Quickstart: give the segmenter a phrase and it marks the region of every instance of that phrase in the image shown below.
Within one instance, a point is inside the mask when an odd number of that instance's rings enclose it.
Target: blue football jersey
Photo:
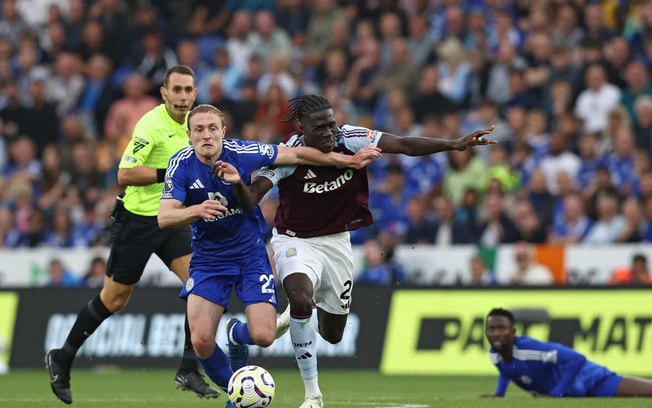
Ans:
[[[514,341],[512,361],[504,362],[501,355],[491,350],[489,354],[492,361],[500,372],[497,388],[495,394],[500,396],[504,395],[510,380],[524,390],[558,397],[565,396],[607,396],[600,387],[602,382],[608,378],[619,378],[617,375],[602,366],[587,360],[585,356],[566,346],[556,343],[539,341],[526,336],[517,336]]]
[[[161,199],[176,199],[186,207],[199,204],[208,199],[218,200],[228,209],[226,213],[214,220],[201,219],[192,224],[193,237],[192,246],[193,252],[191,266],[206,265],[225,260],[237,260],[247,256],[250,252],[259,248],[262,240],[261,229],[262,217],[259,209],[252,211],[245,211],[241,209],[234,194],[232,185],[224,182],[211,173],[211,166],[203,163],[197,158],[192,147],[188,147],[179,151],[170,159],[165,179],[164,188]],[[273,164],[278,154],[278,146],[264,143],[224,139],[222,152],[218,159],[231,164],[236,168],[245,184],[250,185],[250,176],[256,169]]]

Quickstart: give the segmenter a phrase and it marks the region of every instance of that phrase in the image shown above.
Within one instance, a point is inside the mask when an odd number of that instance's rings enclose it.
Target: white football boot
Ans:
[[[317,394],[306,398],[305,400],[299,408],[323,408],[324,404],[323,403],[323,399],[321,394]]]

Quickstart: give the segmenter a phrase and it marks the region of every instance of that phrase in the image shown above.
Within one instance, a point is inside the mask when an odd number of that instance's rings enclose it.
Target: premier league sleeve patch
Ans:
[[[260,154],[263,156],[268,156],[270,159],[274,157],[274,147],[268,144],[261,143],[259,144]]]
[[[292,257],[297,255],[297,251],[295,247],[291,247],[286,250],[286,257]]]
[[[161,196],[161,198],[165,199],[169,199],[173,198],[172,192],[174,187],[173,182],[171,178],[166,178],[164,183],[164,187],[163,192]]]

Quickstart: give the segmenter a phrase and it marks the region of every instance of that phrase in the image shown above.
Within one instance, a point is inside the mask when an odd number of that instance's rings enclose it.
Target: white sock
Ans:
[[[290,325],[290,335],[301,376],[304,382],[306,397],[321,393],[318,384],[317,358],[316,351],[316,333],[310,319],[299,319],[291,318]]]

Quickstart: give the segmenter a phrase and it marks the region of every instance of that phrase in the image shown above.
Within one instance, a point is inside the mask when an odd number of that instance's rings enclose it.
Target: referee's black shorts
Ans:
[[[111,228],[111,249],[107,263],[106,276],[112,276],[115,282],[130,285],[138,282],[151,255],[155,253],[169,268],[173,260],[191,253],[191,247],[192,233],[190,227],[159,229],[156,216],[141,216],[122,209]]]

